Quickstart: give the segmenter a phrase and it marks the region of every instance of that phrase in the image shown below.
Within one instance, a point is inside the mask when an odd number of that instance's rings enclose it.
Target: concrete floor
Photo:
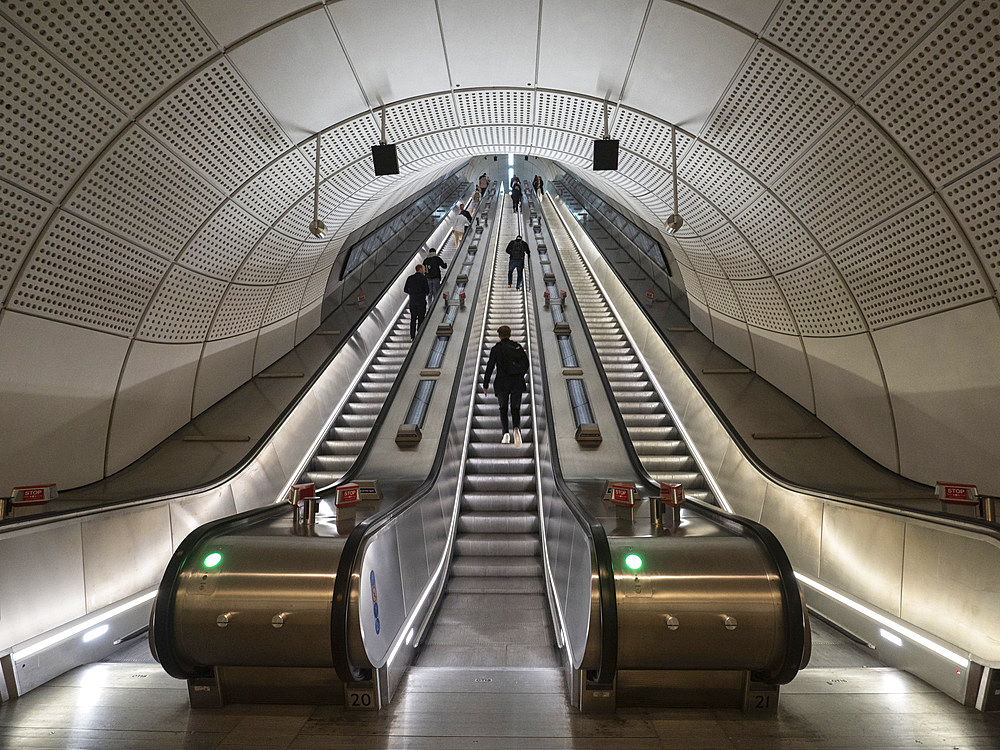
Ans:
[[[262,750],[307,750],[347,748],[465,748],[530,750],[536,748],[720,749],[939,748],[1000,748],[1000,715],[985,715],[962,706],[906,673],[878,665],[867,652],[824,624],[813,621],[814,646],[811,664],[790,684],[782,688],[777,715],[749,717],[738,710],[698,709],[621,709],[614,715],[582,715],[568,705],[561,671],[549,668],[414,668],[408,673],[392,705],[379,713],[353,712],[338,706],[228,706],[222,709],[190,710],[185,683],[169,678],[150,658],[144,642],[113,658],[126,660],[81,667],[11,703],[0,705],[0,747],[21,749],[170,750],[181,748],[256,748]]]

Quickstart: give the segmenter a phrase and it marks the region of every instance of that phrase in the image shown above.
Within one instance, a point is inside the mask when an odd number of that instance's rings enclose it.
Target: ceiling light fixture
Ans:
[[[312,235],[318,238],[324,237],[326,232],[326,225],[318,218],[319,200],[320,166],[321,150],[321,134],[317,132],[316,141],[315,172],[314,187],[314,206],[313,219],[309,226],[309,230]]]
[[[673,194],[673,212],[667,219],[667,225],[669,233],[673,234],[679,230],[683,224],[683,218],[679,215],[678,200],[678,187],[676,143],[676,127],[672,125],[671,130],[672,154]]]

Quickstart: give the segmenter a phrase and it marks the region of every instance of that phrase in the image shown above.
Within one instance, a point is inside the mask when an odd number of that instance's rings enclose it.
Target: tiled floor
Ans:
[[[189,710],[184,683],[169,678],[150,661],[94,664],[72,672],[14,702],[0,706],[0,747],[21,749],[170,750],[177,748],[254,748],[264,750],[308,750],[350,748],[500,749],[580,748],[641,750],[652,748],[745,750],[845,748],[1000,748],[1000,718],[963,707],[908,674],[873,664],[866,653],[821,623],[814,623],[814,656],[811,665],[782,691],[777,716],[751,718],[736,710],[621,709],[613,716],[581,715],[567,706],[561,673],[552,669],[480,671],[474,668],[412,669],[392,706],[379,714],[354,712],[331,706],[231,706],[217,710]]]

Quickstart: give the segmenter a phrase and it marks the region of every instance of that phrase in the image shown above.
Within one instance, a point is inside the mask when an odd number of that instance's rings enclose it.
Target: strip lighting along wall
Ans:
[[[795,576],[800,581],[811,588],[862,614],[888,629],[893,634],[898,634],[936,653],[963,668],[968,668],[970,664],[969,660],[896,622],[804,575],[796,572]],[[890,638],[886,638],[897,645],[903,645]]]
[[[106,613],[93,617],[50,636],[19,651],[12,652],[11,656],[14,661],[29,657],[82,632],[87,631],[125,612],[153,599],[158,591],[153,590],[114,608]]]

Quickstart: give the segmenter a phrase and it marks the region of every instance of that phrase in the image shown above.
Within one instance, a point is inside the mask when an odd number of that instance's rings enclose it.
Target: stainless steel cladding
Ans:
[[[697,535],[688,537],[657,538],[611,538],[618,601],[619,669],[653,670],[746,670],[763,673],[775,672],[786,659],[786,615],[776,572],[754,540],[739,537]]]

